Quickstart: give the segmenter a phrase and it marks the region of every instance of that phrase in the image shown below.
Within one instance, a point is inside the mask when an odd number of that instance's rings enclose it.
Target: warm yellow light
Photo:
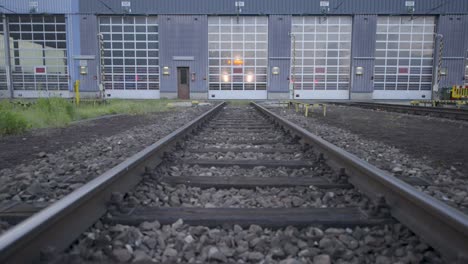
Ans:
[[[253,82],[253,75],[252,74],[248,74],[246,78],[246,81],[249,83]]]
[[[224,74],[223,77],[223,81],[225,82],[229,82],[229,75],[228,74]]]
[[[243,65],[243,60],[239,58],[236,58],[233,63],[235,65]]]

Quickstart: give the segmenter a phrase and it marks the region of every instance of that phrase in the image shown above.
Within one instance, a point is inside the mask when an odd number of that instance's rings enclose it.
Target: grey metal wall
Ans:
[[[79,12],[73,8],[73,1],[75,4],[77,0],[36,0],[38,3],[38,8],[37,13],[61,13],[61,14],[73,12]],[[29,4],[30,0],[0,0],[0,8],[1,13],[5,13],[9,14],[16,13],[24,13],[28,14],[30,11]]]
[[[459,15],[448,15],[446,16],[440,16],[438,23],[438,33],[442,34],[444,43],[442,66],[442,67],[447,68],[448,75],[442,77],[440,83],[440,87],[450,87],[454,85],[463,85],[464,81],[464,74],[465,62],[468,46],[468,15],[461,16]],[[435,65],[438,65],[440,39],[437,40]]]
[[[352,66],[351,77],[352,83],[351,92],[368,93],[373,91],[374,58],[375,50],[377,19],[377,15],[356,15],[353,19],[352,54]],[[355,73],[355,67],[363,67],[364,71],[364,75],[356,76]]]
[[[196,77],[195,81],[190,80],[190,92],[206,92],[208,85],[208,20],[206,15],[193,16],[189,15],[162,15],[158,16],[159,28],[160,62],[160,70],[162,73],[162,67],[166,66],[170,67],[170,76],[161,74],[160,87],[161,92],[177,92],[177,67],[190,67],[190,74],[195,73]],[[187,58],[184,61],[182,57],[193,57],[193,59]]]
[[[98,24],[97,17],[93,15],[83,15],[80,19],[80,33],[81,37],[80,39],[81,51],[80,55],[87,56],[93,56],[96,58],[93,60],[87,60],[88,68],[88,75],[80,77],[81,83],[80,90],[86,92],[92,92],[99,91],[98,87],[99,73],[99,53],[97,36],[98,32]]]
[[[147,14],[215,14],[219,15],[228,14],[236,14],[235,0],[132,0],[132,13]],[[320,0],[243,0],[246,4],[242,9],[242,14],[294,14],[298,15],[317,14],[321,14],[320,5]],[[330,0],[330,14],[406,14],[405,0]],[[464,0],[416,0],[415,14],[459,14],[468,13],[468,1]],[[91,0],[80,0],[81,12],[113,14],[116,13],[122,13],[121,0],[108,0],[104,1],[108,6],[103,5],[101,1]]]
[[[269,74],[269,85],[268,92],[288,92],[290,68],[291,44],[291,40],[289,34],[291,30],[291,16],[283,15],[272,15],[269,17],[268,34]],[[279,67],[280,71],[279,75],[273,75],[271,69],[274,67]]]

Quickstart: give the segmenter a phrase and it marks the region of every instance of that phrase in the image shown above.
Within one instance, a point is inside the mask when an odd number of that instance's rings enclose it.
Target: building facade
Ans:
[[[80,93],[93,98],[102,94],[109,98],[256,99],[430,99],[437,88],[468,84],[468,1],[464,0],[355,0],[351,1],[335,0],[324,1],[314,0],[194,0],[190,1],[178,0],[40,0],[0,0],[2,19],[0,26],[0,98],[33,98],[47,96],[74,97],[74,82],[80,81]]]

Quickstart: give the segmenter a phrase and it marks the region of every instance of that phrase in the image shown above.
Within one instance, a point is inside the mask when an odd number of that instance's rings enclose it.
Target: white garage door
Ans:
[[[378,18],[375,58],[374,81],[374,99],[419,99],[423,98],[430,99],[433,76],[434,34],[435,26],[435,18],[430,16],[413,17],[403,16],[398,17],[382,16]]]
[[[268,17],[209,17],[208,21],[209,57],[209,99],[266,99],[268,50]]]
[[[99,28],[104,40],[104,69],[106,93],[111,98],[159,98],[159,86],[160,82],[159,69],[159,41],[157,17],[112,16],[112,17],[99,17]]]
[[[291,65],[296,67],[291,67],[291,75],[294,76],[295,98],[300,99],[349,99],[350,78],[352,18],[343,16],[324,17],[308,16],[293,17],[292,24],[292,32],[294,35],[292,47]]]
[[[10,35],[10,50],[12,73],[12,79],[16,97],[36,97],[58,95],[68,93],[69,85],[69,78],[67,56],[67,37],[65,16],[61,15],[50,15],[52,16],[35,15],[19,16],[16,15],[8,17],[8,24]]]

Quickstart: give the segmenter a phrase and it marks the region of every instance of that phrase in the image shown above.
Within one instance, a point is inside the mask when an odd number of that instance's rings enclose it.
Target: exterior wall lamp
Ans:
[[[364,68],[361,66],[357,66],[359,67],[356,67],[355,71],[355,75],[360,76],[362,76],[364,73]]]
[[[447,68],[440,68],[440,76],[447,76],[448,72]]]
[[[279,75],[280,71],[280,68],[278,67],[273,67],[272,70],[272,74],[275,75]]]
[[[133,12],[131,10],[131,2],[129,1],[121,1],[121,3],[122,11],[126,14]]]
[[[168,75],[166,76],[170,75],[170,67],[166,66],[164,66],[163,69],[163,75]]]
[[[38,12],[38,1],[29,1],[29,12],[32,14],[34,14]]]

